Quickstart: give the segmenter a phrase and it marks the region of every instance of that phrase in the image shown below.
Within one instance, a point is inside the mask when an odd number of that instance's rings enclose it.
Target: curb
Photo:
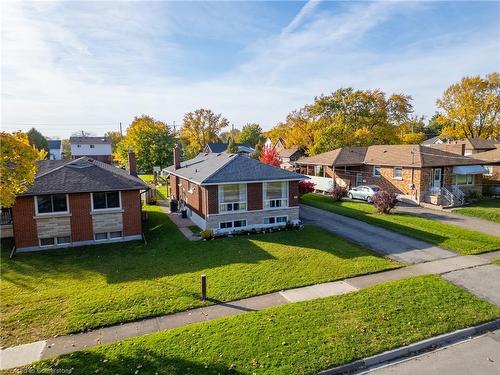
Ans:
[[[489,331],[495,330],[500,328],[500,318],[492,321],[475,326],[462,329],[427,339],[399,348],[387,351],[359,360],[343,365],[335,367],[319,372],[318,375],[336,375],[353,373],[355,371],[364,369],[386,362],[404,357],[410,357],[430,349],[434,349],[438,346],[441,346]]]

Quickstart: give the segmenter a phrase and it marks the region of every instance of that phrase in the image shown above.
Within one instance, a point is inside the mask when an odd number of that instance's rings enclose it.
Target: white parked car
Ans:
[[[359,199],[364,200],[370,203],[372,202],[372,198],[375,193],[381,190],[380,186],[374,185],[363,185],[350,189],[348,192],[348,198],[351,199]]]

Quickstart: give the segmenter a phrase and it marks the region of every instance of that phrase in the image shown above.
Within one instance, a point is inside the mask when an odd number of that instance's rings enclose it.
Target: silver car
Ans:
[[[348,198],[351,199],[361,199],[366,201],[370,203],[372,202],[372,196],[377,192],[381,190],[380,186],[374,185],[362,185],[364,186],[359,186],[352,189],[348,191]]]

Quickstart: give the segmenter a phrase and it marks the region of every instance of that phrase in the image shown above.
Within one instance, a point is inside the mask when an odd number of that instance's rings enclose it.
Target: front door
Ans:
[[[433,168],[432,171],[431,187],[431,191],[435,193],[439,192],[442,185],[442,169],[440,168]]]
[[[362,184],[362,176],[361,172],[356,172],[355,177],[355,185],[356,187]]]

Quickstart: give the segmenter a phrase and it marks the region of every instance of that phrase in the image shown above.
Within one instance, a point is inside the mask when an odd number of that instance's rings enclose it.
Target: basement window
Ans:
[[[103,232],[101,233],[95,233],[94,236],[95,241],[100,241],[109,239],[108,238],[108,234],[107,232]]]
[[[40,246],[50,246],[55,245],[55,241],[53,237],[49,237],[51,238],[40,238],[39,241]]]

